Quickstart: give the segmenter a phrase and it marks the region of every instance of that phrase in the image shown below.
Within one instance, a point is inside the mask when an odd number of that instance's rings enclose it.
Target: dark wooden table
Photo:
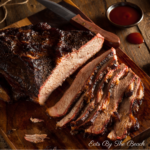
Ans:
[[[121,41],[121,48],[136,64],[140,67],[150,76],[150,0],[72,0],[86,15],[98,25],[104,29],[112,32],[118,35]],[[125,1],[133,3],[134,3],[138,5],[143,9],[144,13],[144,18],[142,22],[136,26],[129,28],[123,29],[119,29],[115,27],[114,27],[107,21],[105,13],[107,8],[112,4],[118,2],[123,2]],[[1,24],[0,25],[0,29],[1,29],[9,25],[29,16],[46,8],[34,0],[29,0],[28,4],[23,5],[7,6],[8,14],[7,19]],[[130,44],[126,41],[126,37],[129,33],[133,33],[131,32],[140,32],[143,36],[145,41],[144,43],[139,45],[134,45]],[[141,149],[146,148],[146,149],[150,148],[150,138],[149,138],[145,140],[145,146],[143,147],[134,147],[134,149]],[[0,136],[0,149],[8,149],[9,147],[5,142]],[[0,19],[2,19],[4,14],[4,10],[0,7]],[[13,2],[21,2],[24,0],[13,0]],[[55,2],[60,2],[60,0],[52,0]],[[0,0],[0,2],[4,2],[6,0]]]

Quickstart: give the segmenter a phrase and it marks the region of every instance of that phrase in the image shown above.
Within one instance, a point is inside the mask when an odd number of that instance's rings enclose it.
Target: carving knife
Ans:
[[[115,48],[119,47],[120,43],[120,40],[118,36],[101,28],[92,22],[87,21],[80,16],[79,14],[77,15],[64,7],[54,2],[47,0],[37,0],[38,2],[42,4],[56,14],[60,16],[71,23],[73,25],[77,27],[77,28],[90,30],[91,31],[95,33],[95,34],[99,33],[103,36],[105,40],[105,44],[106,44],[111,47],[115,47]]]

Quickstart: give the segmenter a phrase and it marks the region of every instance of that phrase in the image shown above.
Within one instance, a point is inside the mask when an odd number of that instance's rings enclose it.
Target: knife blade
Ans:
[[[79,14],[77,15],[64,7],[54,2],[47,0],[37,0],[38,2],[42,4],[56,14],[60,16],[66,20],[70,22],[70,23],[78,28],[82,29],[86,29],[91,31],[95,33],[95,34],[99,33],[103,36],[105,40],[104,44],[105,44],[110,47],[114,47],[116,48],[120,46],[120,40],[118,36],[101,28],[92,22],[87,21],[80,16]]]
[[[38,2],[42,4],[50,10],[56,14],[60,16],[66,20],[69,21],[72,20],[70,19],[76,16],[76,14],[75,14],[69,10],[62,6],[54,2],[47,0],[37,0]]]

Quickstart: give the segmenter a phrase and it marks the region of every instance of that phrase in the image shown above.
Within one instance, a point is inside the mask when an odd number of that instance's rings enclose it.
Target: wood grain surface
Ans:
[[[12,148],[26,149],[29,148],[46,148],[46,146],[49,146],[61,148],[89,148],[87,144],[91,139],[83,139],[81,135],[72,136],[69,132],[69,129],[64,130],[58,130],[54,129],[56,120],[49,121],[49,116],[43,115],[47,106],[41,107],[33,103],[29,102],[25,102],[25,103],[21,101],[13,105],[7,105],[0,101],[0,118],[1,120],[0,125],[4,132],[2,132],[3,136],[8,138],[6,140],[11,139],[12,143],[9,142]],[[112,26],[108,21],[105,16],[105,12],[108,7],[113,3],[122,1],[124,0],[72,0],[88,17],[98,25],[104,29],[112,32],[117,34],[121,40],[121,49],[142,69],[150,76],[150,56],[149,51],[150,45],[149,40],[150,36],[149,25],[150,14],[149,10],[150,6],[150,2],[147,0],[126,0],[136,4],[142,7],[144,11],[145,16],[143,21],[137,26],[131,28],[123,29],[118,29]],[[122,52],[118,50],[118,53],[120,60],[131,66],[136,73],[141,77],[145,85],[146,89],[145,102],[141,109],[137,117],[140,119],[141,126],[140,130],[130,135],[137,138],[134,140],[142,140],[150,135],[150,131],[144,132],[148,134],[137,135],[142,132],[146,129],[148,129],[148,125],[150,125],[149,116],[150,105],[148,99],[150,97],[149,88],[149,77],[143,72]],[[17,21],[33,14],[45,8],[34,0],[30,0],[28,4],[23,6],[8,6],[8,17],[4,23],[0,25],[0,28],[3,28]],[[30,22],[35,23],[39,21],[46,21],[53,26],[68,26],[67,22],[61,18],[60,18],[51,12],[47,10],[45,12],[44,19],[42,13],[29,18],[16,24],[11,25],[14,27],[17,27],[30,24]],[[30,133],[48,133],[50,137],[52,137],[51,141],[47,141],[43,144],[39,144],[35,145],[25,141],[23,137],[27,130],[29,134]],[[135,32],[141,32],[144,38],[145,42],[139,46],[130,44],[126,41],[126,37],[129,33],[137,31]],[[69,78],[68,80],[51,95],[50,99],[55,99],[55,101],[49,101],[48,106],[54,105],[58,99],[59,100],[63,93],[69,86],[73,78]],[[29,119],[31,117],[40,117],[45,120],[45,124],[39,124],[35,125],[30,122]],[[149,138],[146,142],[146,146],[142,148],[149,148]],[[1,18],[4,10],[0,9],[0,16]],[[59,0],[54,0],[55,2],[59,2]],[[10,116],[7,119],[6,116]]]

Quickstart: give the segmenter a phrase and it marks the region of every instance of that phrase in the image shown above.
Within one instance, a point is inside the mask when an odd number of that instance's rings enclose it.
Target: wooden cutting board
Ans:
[[[106,140],[106,136],[93,138],[94,139],[88,138],[84,138],[82,132],[81,134],[73,135],[70,134],[70,129],[69,127],[60,130],[55,128],[56,122],[57,120],[49,117],[45,112],[47,108],[53,105],[60,99],[64,92],[68,89],[72,82],[74,78],[75,74],[74,74],[64,82],[62,86],[56,89],[49,98],[45,106],[39,106],[39,105],[29,101],[19,101],[13,104],[6,104],[0,100],[0,131],[3,136],[12,149],[50,149],[56,147],[60,149],[100,149],[105,147],[99,146]],[[150,132],[150,115],[149,117],[150,109],[150,80],[149,76],[138,67],[122,50],[118,48],[117,50],[117,54],[120,62],[122,62],[131,67],[134,72],[141,78],[144,84],[145,88],[145,94],[144,98],[143,103],[137,116],[140,124],[140,128],[138,131],[131,133],[131,135],[126,138],[124,142],[132,139],[138,142],[142,141],[149,136]],[[46,9],[34,15],[24,19],[8,27],[20,27],[25,25],[34,24],[42,21],[47,22],[52,26],[56,27],[69,29],[73,29],[74,27],[64,20],[47,9]],[[48,134],[49,139],[42,143],[36,144],[31,143],[24,140],[24,135],[27,134],[35,134],[35,133],[39,134],[44,133]],[[64,2],[61,2],[62,5],[70,9],[76,13],[80,13],[82,17],[88,20],[89,19],[76,8]],[[39,118],[44,120],[44,122],[35,124],[30,121],[31,117]],[[95,143],[99,141],[100,145],[90,147],[89,144],[93,139]],[[116,148],[115,146],[111,146],[111,148]]]

